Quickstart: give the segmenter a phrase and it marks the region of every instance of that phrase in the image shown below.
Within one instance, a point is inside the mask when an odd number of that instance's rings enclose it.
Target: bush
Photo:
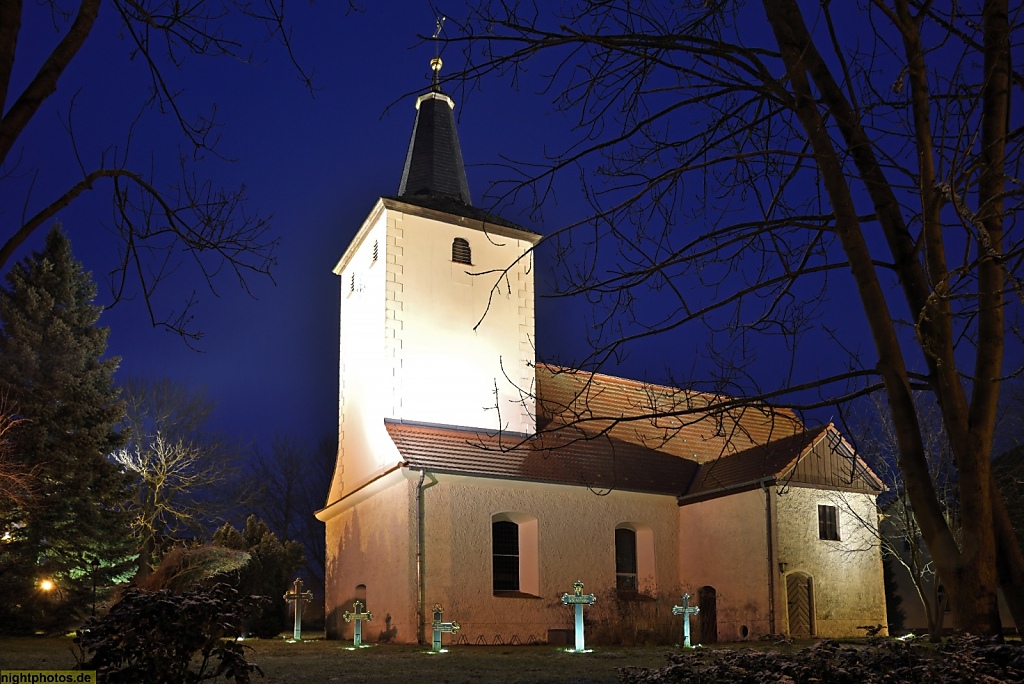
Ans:
[[[263,596],[269,599],[246,624],[246,633],[263,638],[274,638],[287,626],[288,606],[282,596],[288,591],[297,570],[303,562],[301,545],[293,541],[281,542],[263,521],[250,515],[243,530],[237,530],[227,523],[214,534],[214,545],[246,552],[249,556],[248,562],[237,570],[229,581],[243,593]]]
[[[248,684],[254,671],[263,674],[257,666],[246,661],[243,644],[237,641],[245,621],[263,600],[252,596],[240,596],[236,590],[224,584],[173,595],[169,590],[150,592],[132,588],[103,618],[92,618],[78,631],[74,641],[80,652],[76,655],[80,669],[96,670],[101,681],[110,684],[184,684],[222,677],[240,684]]]
[[[928,682],[964,684],[975,682],[998,684],[1024,681],[1024,648],[1019,644],[1001,644],[991,640],[963,634],[936,648],[912,642],[882,638],[868,639],[865,646],[845,646],[834,640],[823,640],[815,645],[792,653],[743,649],[713,649],[669,655],[670,665],[661,669],[639,668],[619,668],[619,681],[625,684],[694,684],[712,682],[727,684],[761,684],[767,682],[785,682],[789,684],[808,684],[824,682],[863,684],[898,682]]]
[[[672,614],[672,606],[679,602],[679,593],[620,592],[613,588],[597,593],[597,601],[583,610],[586,627],[586,640],[588,645],[617,646],[670,645],[679,641],[682,625],[680,618]],[[558,598],[551,605],[563,615],[565,628],[572,628],[574,624],[572,607],[565,607]]]

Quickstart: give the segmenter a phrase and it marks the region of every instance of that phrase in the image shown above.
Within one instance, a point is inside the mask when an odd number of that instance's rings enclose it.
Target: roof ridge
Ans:
[[[701,390],[687,389],[680,387],[608,374],[600,372],[571,368],[543,362],[536,362],[534,367],[552,370],[552,375],[584,374],[594,377],[599,377],[614,381],[620,384],[632,385],[641,390],[650,389],[661,389],[674,394],[682,394],[714,399],[721,399],[735,401],[743,401],[742,397],[719,393],[717,394]],[[760,405],[770,407],[777,412],[783,412],[803,425],[803,421],[798,418],[792,410],[786,407],[780,407],[763,400],[749,400],[749,405]]]

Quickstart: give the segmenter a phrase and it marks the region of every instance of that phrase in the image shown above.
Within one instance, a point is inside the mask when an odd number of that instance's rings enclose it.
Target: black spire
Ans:
[[[417,114],[408,150],[398,193],[399,198],[419,196],[425,196],[450,199],[472,206],[467,179],[453,113],[454,103],[450,97],[440,91],[439,78],[441,60],[436,57],[430,62],[433,73],[431,91],[417,98]]]

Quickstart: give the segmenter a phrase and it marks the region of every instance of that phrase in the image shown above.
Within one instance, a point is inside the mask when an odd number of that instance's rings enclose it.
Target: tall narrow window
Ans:
[[[468,264],[472,265],[471,250],[468,241],[462,238],[454,238],[452,245],[452,261],[456,263]]]
[[[519,527],[515,522],[504,520],[492,521],[493,586],[494,592],[507,591],[520,591]]]
[[[823,540],[840,540],[836,507],[828,505],[818,505],[819,538]]]
[[[616,589],[621,592],[636,592],[638,588],[637,557],[637,538],[636,533],[633,529],[619,527],[615,529],[615,553],[616,575]]]
[[[379,257],[379,241],[374,241],[372,251],[372,257],[371,261],[376,262]]]

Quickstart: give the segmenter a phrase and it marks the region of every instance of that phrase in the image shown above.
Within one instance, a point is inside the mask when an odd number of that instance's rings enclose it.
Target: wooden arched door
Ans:
[[[698,606],[700,610],[698,615],[699,627],[697,642],[701,644],[712,644],[718,642],[717,617],[717,593],[714,587],[705,585],[698,590]]]
[[[802,573],[793,573],[786,576],[789,637],[810,637],[813,633],[813,607],[811,591],[811,577]]]

